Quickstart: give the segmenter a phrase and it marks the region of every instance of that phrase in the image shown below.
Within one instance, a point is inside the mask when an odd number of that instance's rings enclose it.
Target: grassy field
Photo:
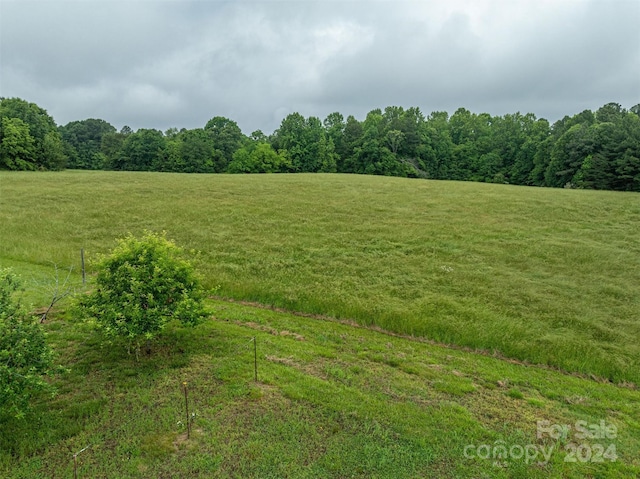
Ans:
[[[83,247],[89,258],[108,251],[123,234],[163,230],[180,244],[195,251],[196,265],[217,298],[208,302],[212,319],[191,331],[172,327],[150,354],[137,363],[120,344],[106,345],[96,331],[74,317],[66,300],[44,326],[66,372],[55,377],[57,396],[37,398],[27,421],[6,421],[0,434],[0,478],[73,477],[75,452],[78,477],[363,478],[470,477],[476,478],[631,477],[640,476],[640,344],[640,238],[640,195],[342,175],[227,176],[67,171],[60,173],[0,173],[0,267],[11,266],[27,281],[26,300],[39,308],[50,298],[57,267],[60,280],[73,265],[72,285],[80,291],[79,252]],[[182,381],[188,385],[193,435],[187,439]],[[605,437],[581,437],[578,425],[616,429]],[[566,428],[560,438],[538,433],[537,421]],[[253,336],[257,338],[259,382],[253,381]],[[258,301],[290,312],[225,299]],[[507,449],[506,457],[495,457],[500,445]]]
[[[84,248],[89,258],[113,248],[115,239],[127,233],[164,230],[181,245],[199,251],[198,268],[219,296],[256,301],[292,310],[327,315],[450,344],[493,351],[505,356],[623,382],[640,383],[640,195],[629,193],[547,189],[471,183],[443,182],[349,175],[266,175],[247,176],[67,171],[59,173],[0,173],[0,263],[39,277],[53,276],[51,266],[79,268],[79,249]]]
[[[60,313],[45,324],[49,337],[69,371],[56,379],[58,396],[39,398],[27,420],[4,423],[0,439],[0,478],[74,477],[74,453],[79,478],[396,478],[628,478],[640,475],[640,391],[427,343],[321,318],[302,317],[236,303],[210,301],[212,319],[192,330],[171,328],[149,355],[136,362],[123,345],[106,345],[89,326]],[[615,429],[615,433],[599,438],[580,438],[580,424]],[[537,421],[568,428],[561,438],[537,429]],[[186,437],[186,414],[182,383],[187,381],[191,435]],[[258,383],[254,382],[252,337],[256,337],[258,352]],[[501,445],[507,453],[502,459],[498,454]]]

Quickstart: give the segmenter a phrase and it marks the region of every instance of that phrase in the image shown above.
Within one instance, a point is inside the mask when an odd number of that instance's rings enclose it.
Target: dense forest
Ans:
[[[363,121],[334,112],[322,120],[293,113],[283,119],[279,128],[269,136],[258,130],[246,136],[232,119],[214,116],[203,128],[158,130],[123,127],[120,131],[104,120],[88,119],[57,126],[52,117],[37,105],[18,98],[1,98],[0,103],[0,169],[25,170],[93,169],[205,173],[335,172],[504,183],[539,186],[640,191],[640,104],[627,110],[617,103],[608,103],[594,112],[587,110],[551,123],[530,113],[493,116],[485,113],[475,114],[462,107],[450,115],[446,112],[434,112],[426,116],[417,108],[390,107],[372,110]]]

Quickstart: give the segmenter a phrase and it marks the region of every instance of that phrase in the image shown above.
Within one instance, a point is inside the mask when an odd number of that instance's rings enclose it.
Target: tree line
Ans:
[[[461,107],[451,115],[438,111],[426,116],[417,108],[390,107],[371,110],[363,121],[334,111],[323,120],[294,113],[288,115],[270,136],[258,130],[246,136],[233,120],[216,115],[201,128],[162,131],[142,128],[135,131],[125,125],[120,131],[102,119],[87,119],[58,126],[43,108],[18,98],[1,98],[0,103],[0,168],[15,170],[58,170],[63,168],[202,173],[256,173],[333,172],[502,183],[537,186],[640,191],[640,103],[627,110],[617,103],[605,104],[595,112],[587,110],[551,123],[530,113],[493,116],[486,113],[477,114]]]

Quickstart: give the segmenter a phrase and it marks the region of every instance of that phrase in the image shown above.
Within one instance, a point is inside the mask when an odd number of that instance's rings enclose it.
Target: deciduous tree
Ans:
[[[29,127],[25,122],[18,118],[4,117],[0,119],[0,167],[12,170],[32,170],[36,168],[35,155],[35,142],[29,131]]]
[[[6,118],[14,121],[5,123],[5,127],[11,125],[10,129],[16,129],[21,130],[15,134],[9,134],[9,140],[13,145],[9,148],[14,152],[18,149],[24,151],[33,151],[32,158],[25,165],[24,160],[14,163],[20,165],[19,169],[61,169],[65,167],[66,158],[57,127],[52,117],[43,109],[37,105],[18,98],[0,98],[0,121]],[[23,133],[23,124],[28,126],[28,136]],[[19,120],[23,123],[17,123],[15,119]]]

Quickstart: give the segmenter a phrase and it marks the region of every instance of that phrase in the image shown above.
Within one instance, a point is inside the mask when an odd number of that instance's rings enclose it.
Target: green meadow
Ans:
[[[503,356],[621,382],[640,383],[640,196],[630,193],[551,189],[349,175],[196,175],[70,171],[58,173],[2,173],[0,177],[0,262],[20,268],[79,268],[81,247],[89,259],[112,248],[117,237],[147,230],[162,231],[187,249],[197,250],[197,267],[217,296],[255,301],[289,310],[331,316],[439,342],[488,351]]]
[[[469,477],[477,478],[630,477],[640,476],[640,315],[640,197],[636,194],[347,175],[204,175],[70,171],[55,173],[0,172],[0,267],[12,266],[25,280],[24,299],[36,309],[46,304],[56,280],[73,267],[71,283],[78,292],[91,287],[92,259],[110,250],[119,236],[161,230],[189,251],[210,292],[210,320],[192,330],[172,326],[148,354],[136,361],[121,343],[109,344],[90,325],[74,316],[70,300],[63,300],[43,326],[64,370],[52,379],[58,394],[36,398],[27,419],[4,422],[0,436],[0,478],[73,477],[75,461],[77,477],[366,478]],[[597,437],[580,436],[579,424],[610,429]],[[188,384],[191,433],[187,438],[183,381]],[[80,282],[80,249],[87,258],[88,286]],[[565,432],[555,437],[537,427],[540,420]],[[254,336],[257,344],[258,382],[254,381]]]
[[[49,337],[67,371],[56,378],[57,396],[39,398],[26,420],[6,422],[0,435],[0,478],[74,477],[74,469],[79,478],[425,478],[628,478],[640,475],[640,391],[450,348],[325,319],[304,317],[225,301],[210,301],[212,319],[194,329],[170,328],[151,353],[137,361],[120,345],[107,345],[90,326],[58,312],[46,325]],[[603,425],[616,433],[597,432],[601,438],[580,438],[580,427]],[[188,437],[183,382],[187,382],[191,432]],[[258,382],[254,381],[253,336],[257,340]],[[547,431],[553,426],[567,431],[559,436]],[[538,421],[546,423],[538,433]]]

